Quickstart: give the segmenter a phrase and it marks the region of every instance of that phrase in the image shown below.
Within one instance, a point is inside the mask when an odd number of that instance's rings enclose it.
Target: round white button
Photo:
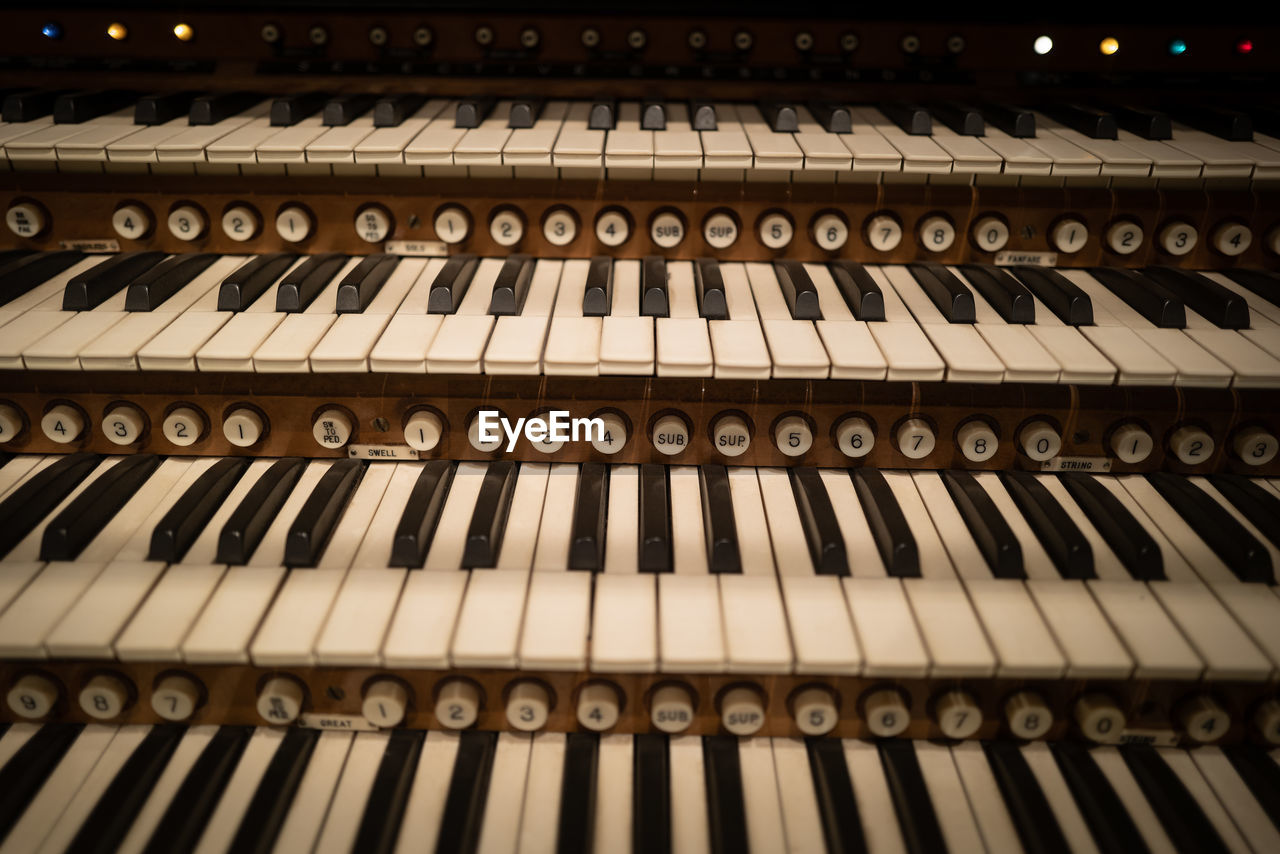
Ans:
[[[692,695],[688,688],[679,684],[666,684],[656,689],[651,697],[650,708],[651,722],[657,730],[670,734],[675,734],[685,731],[694,721],[694,708]]]
[[[685,235],[685,227],[683,219],[676,213],[672,211],[661,211],[654,216],[650,223],[650,233],[653,243],[662,248],[673,248],[681,243]]]
[[[819,248],[829,252],[836,252],[844,246],[848,238],[848,227],[846,221],[837,214],[829,212],[819,215],[812,223],[812,240]]]
[[[24,422],[21,411],[11,406],[0,404],[0,445],[9,442],[16,438],[22,431]]]
[[[129,687],[120,677],[104,674],[92,677],[79,694],[78,699],[81,710],[87,715],[98,720],[108,720],[116,717],[123,711],[129,700]]]
[[[477,413],[468,426],[468,441],[474,449],[483,453],[488,453],[496,450],[500,447],[504,446],[505,442],[500,422],[495,419],[489,419],[488,430],[488,438],[482,437],[481,432],[481,419]]]
[[[199,705],[201,694],[199,686],[190,677],[174,674],[162,679],[152,693],[150,702],[152,710],[160,717],[166,720],[178,722],[188,720]]]
[[[405,442],[413,449],[419,451],[431,451],[438,445],[443,431],[443,425],[438,415],[430,411],[420,410],[411,414],[405,424],[404,431]]]
[[[579,693],[576,714],[579,724],[585,728],[596,732],[608,730],[617,724],[620,714],[620,702],[617,688],[610,683],[602,682],[592,682],[583,687]]]
[[[957,443],[964,457],[971,462],[978,463],[985,462],[994,456],[998,447],[998,439],[994,431],[986,422],[976,419],[965,423],[958,430],[956,436]]]
[[[330,448],[339,448],[344,446],[349,442],[353,428],[350,417],[343,411],[335,408],[325,410],[315,419],[312,432],[315,441],[323,447]]]
[[[544,412],[530,417],[526,422],[526,428],[525,433],[534,449],[545,454],[555,453],[561,450],[565,444],[565,440],[552,437],[567,432],[567,425],[561,430],[554,429],[550,421],[549,413]]]
[[[812,431],[807,420],[796,414],[779,419],[774,428],[775,444],[784,455],[792,457],[799,457],[808,452],[812,446],[813,440]]]
[[[874,432],[869,422],[859,417],[849,417],[841,421],[836,429],[835,436],[838,449],[847,456],[856,459],[867,455],[873,449],[875,442]]]
[[[935,706],[935,720],[940,731],[947,739],[962,739],[969,738],[977,732],[983,721],[982,711],[968,692],[960,690],[953,690],[947,692],[937,699]]]
[[[759,221],[758,226],[759,241],[766,247],[772,249],[782,249],[789,245],[794,235],[794,227],[789,217],[778,211],[767,212]]]
[[[735,457],[742,455],[748,449],[750,442],[750,431],[746,421],[742,417],[735,415],[725,415],[716,420],[712,429],[712,435],[713,443],[717,451],[724,456]]]
[[[47,716],[58,700],[59,694],[58,686],[53,680],[38,674],[28,674],[19,678],[7,694],[7,703],[10,710],[21,719],[38,719]]]
[[[473,725],[477,720],[480,708],[480,693],[478,687],[467,679],[453,678],[443,683],[438,690],[434,710],[436,718],[441,725],[449,729],[464,729]]]
[[[866,243],[875,251],[888,252],[896,249],[901,242],[903,234],[901,225],[896,218],[888,214],[877,214],[868,219],[865,225]]]
[[[1017,738],[1027,740],[1040,738],[1047,734],[1053,722],[1053,713],[1040,695],[1027,691],[1021,691],[1010,697],[1005,704],[1005,716],[1010,732]]]
[[[1088,239],[1088,231],[1083,222],[1074,218],[1065,218],[1054,224],[1050,232],[1050,241],[1053,247],[1063,253],[1069,254],[1077,252],[1084,248]]]
[[[357,212],[354,223],[355,230],[359,238],[369,243],[378,243],[387,239],[392,231],[393,225],[390,213],[384,208],[374,205],[363,208]],[[439,215],[437,215],[437,232],[439,221]]]
[[[257,711],[261,718],[272,724],[288,724],[296,720],[301,712],[304,696],[303,688],[297,681],[288,677],[273,677],[266,682],[257,697]]]
[[[206,425],[204,417],[198,410],[190,407],[178,407],[166,415],[162,424],[162,432],[165,438],[172,444],[183,447],[189,446],[196,442],[204,432]]]
[[[468,237],[470,228],[470,220],[465,210],[455,205],[449,205],[440,209],[436,214],[434,221],[434,229],[438,239],[449,244],[459,244]]]
[[[1179,461],[1187,465],[1194,465],[1204,462],[1212,457],[1215,449],[1215,443],[1212,437],[1203,429],[1193,426],[1187,426],[1177,429],[1170,438],[1170,449]]]
[[[920,222],[918,232],[921,245],[927,250],[933,252],[944,252],[952,246],[955,236],[955,230],[953,224],[943,216],[935,215],[926,218]]]
[[[933,452],[936,440],[932,427],[922,418],[910,418],[903,422],[896,432],[896,442],[899,450],[902,454],[910,459],[923,459]]]
[[[258,232],[260,225],[258,214],[253,208],[243,205],[237,205],[227,209],[222,216],[221,223],[224,233],[229,239],[239,242],[250,241]]]
[[[1123,255],[1131,254],[1141,247],[1143,239],[1143,229],[1136,223],[1129,221],[1118,221],[1111,224],[1107,229],[1105,237],[1107,246],[1112,252]]]
[[[910,721],[910,714],[901,693],[894,689],[881,689],[873,692],[866,697],[863,704],[863,711],[869,731],[876,737],[894,737],[905,731]]]
[[[1223,223],[1215,229],[1212,236],[1213,248],[1222,254],[1231,257],[1237,256],[1245,252],[1250,246],[1252,242],[1252,232],[1247,226],[1237,223]]]
[[[1205,695],[1199,695],[1184,703],[1179,710],[1179,720],[1188,738],[1199,743],[1212,743],[1217,741],[1226,733],[1230,726],[1230,716],[1215,700]]]
[[[202,210],[193,205],[182,205],[171,211],[167,221],[169,230],[175,238],[185,241],[193,241],[199,238],[205,230],[207,225],[206,217]]]
[[[131,445],[139,440],[146,426],[146,418],[141,412],[131,406],[116,406],[107,412],[101,426],[103,433],[110,442],[119,445]]]
[[[725,249],[733,245],[738,237],[738,226],[734,217],[726,211],[718,211],[711,213],[703,222],[703,236],[708,245],[716,249]]]
[[[496,244],[506,247],[510,247],[519,243],[523,239],[524,219],[517,211],[507,208],[496,212],[490,221],[490,235]]]
[[[1140,463],[1148,457],[1153,449],[1154,442],[1149,432],[1137,424],[1128,423],[1121,426],[1115,430],[1110,439],[1110,445],[1113,452],[1120,461],[1129,464]]]
[[[1024,453],[1033,461],[1042,462],[1057,456],[1061,449],[1061,437],[1051,424],[1043,421],[1033,421],[1024,426],[1019,433],[1019,442]]]
[[[1192,252],[1198,241],[1198,233],[1195,227],[1185,222],[1175,221],[1164,226],[1159,233],[1160,248],[1166,253],[1175,256],[1182,256]]]
[[[612,247],[620,246],[630,238],[630,224],[626,216],[620,211],[616,209],[609,209],[600,213],[595,222],[595,232],[597,240],[605,246]]]
[[[1275,745],[1280,744],[1280,701],[1272,698],[1261,703],[1256,710],[1253,717],[1254,725],[1265,740],[1270,744]]]
[[[10,206],[6,213],[6,224],[13,234],[22,238],[33,238],[45,230],[47,222],[43,209],[36,205],[28,203],[20,203]]]
[[[79,409],[66,404],[60,404],[52,407],[44,414],[41,420],[41,429],[45,436],[52,441],[61,444],[68,444],[77,440],[82,434],[85,428],[84,418]]]
[[[797,728],[805,736],[820,736],[832,731],[838,722],[838,710],[834,694],[827,688],[817,686],[803,689],[795,694],[792,701],[792,712]]]
[[[264,431],[264,422],[262,417],[255,411],[245,408],[240,408],[234,410],[227,415],[223,422],[223,433],[228,442],[237,447],[250,447],[259,441]]]
[[[653,426],[651,437],[653,444],[658,451],[667,455],[675,455],[681,453],[687,449],[690,438],[688,428],[685,421],[677,415],[669,414],[658,419]]]
[[[603,433],[592,432],[591,443],[594,449],[601,453],[610,455],[615,454],[622,450],[628,439],[626,422],[622,415],[616,412],[604,412],[592,417],[600,418],[604,425]]]
[[[153,224],[150,212],[140,205],[130,204],[117,209],[112,216],[112,227],[119,237],[129,240],[139,240],[149,232]]]
[[[569,208],[563,207],[556,207],[547,212],[543,220],[543,234],[546,241],[555,246],[566,246],[577,238],[578,223],[577,218]]]
[[[759,693],[752,688],[744,686],[730,688],[722,697],[720,703],[721,722],[724,729],[732,735],[747,736],[754,734],[761,728],[765,720],[765,712],[762,699]]]
[[[550,709],[550,699],[547,689],[539,683],[529,680],[521,680],[512,685],[507,695],[506,716],[508,723],[515,729],[528,732],[537,731],[546,725]]]
[[[313,222],[310,214],[300,206],[294,205],[289,205],[280,210],[276,218],[275,224],[278,235],[284,240],[290,242],[302,242],[311,236],[313,229]]]
[[[977,220],[972,227],[971,233],[975,247],[982,251],[989,252],[996,252],[1002,250],[1007,244],[1010,234],[1007,224],[1001,219],[993,216],[986,216]]]
[[[1280,442],[1274,434],[1260,427],[1249,427],[1237,432],[1232,445],[1236,454],[1241,460],[1250,465],[1259,466],[1267,464],[1275,458],[1280,447]]]
[[[403,684],[393,679],[379,679],[370,684],[366,690],[362,702],[362,716],[371,723],[381,728],[397,727],[404,719],[408,701],[408,693]]]
[[[1080,698],[1075,704],[1074,717],[1083,735],[1090,740],[1099,743],[1118,743],[1126,723],[1125,715],[1108,696],[1101,694],[1089,694]]]

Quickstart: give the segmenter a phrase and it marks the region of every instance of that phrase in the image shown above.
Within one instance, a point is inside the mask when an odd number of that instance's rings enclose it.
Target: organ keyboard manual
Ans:
[[[1280,15],[1251,5],[943,4],[464,2],[51,2],[0,12],[0,836],[0,852],[680,854],[1280,852]]]

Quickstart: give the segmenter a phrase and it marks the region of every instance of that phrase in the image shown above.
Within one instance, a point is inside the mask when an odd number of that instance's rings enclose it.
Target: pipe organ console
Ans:
[[[0,851],[930,852],[1280,851],[1280,294],[1280,29],[1257,23],[1125,21],[1117,8],[1061,25],[973,8],[938,17],[833,17],[817,3],[700,12],[663,3],[606,13],[583,2],[540,13],[513,4],[276,3],[265,6],[25,6],[4,13],[0,51]]]

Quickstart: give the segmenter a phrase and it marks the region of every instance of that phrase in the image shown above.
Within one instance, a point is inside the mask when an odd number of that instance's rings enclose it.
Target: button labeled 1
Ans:
[[[276,229],[279,236],[284,240],[290,242],[302,242],[311,236],[313,229],[313,222],[310,214],[299,205],[289,205],[280,210],[276,218]]]
[[[1084,248],[1088,239],[1088,231],[1083,222],[1074,218],[1062,219],[1052,227],[1050,234],[1050,241],[1053,247],[1062,253],[1069,254],[1077,252]]]

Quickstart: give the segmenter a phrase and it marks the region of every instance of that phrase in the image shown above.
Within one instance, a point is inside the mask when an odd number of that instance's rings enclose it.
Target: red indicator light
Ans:
[[[1236,49],[1239,54],[1249,54],[1253,51],[1254,45],[1251,39],[1240,39],[1236,45]]]

